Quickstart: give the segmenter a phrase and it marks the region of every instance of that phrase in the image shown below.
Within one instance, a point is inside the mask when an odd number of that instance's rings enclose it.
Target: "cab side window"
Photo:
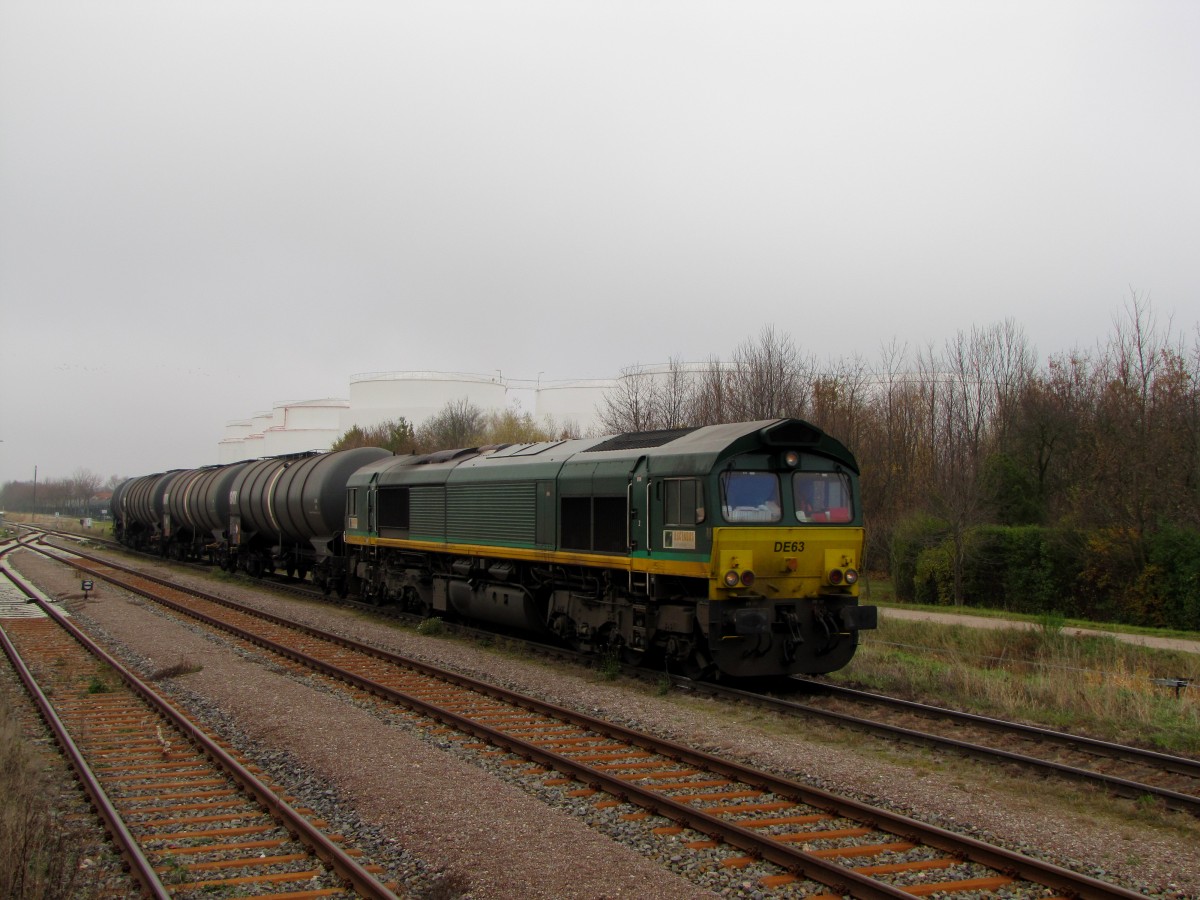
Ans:
[[[704,522],[706,517],[703,486],[702,482],[697,479],[672,479],[664,481],[663,502],[664,526],[694,526]]]

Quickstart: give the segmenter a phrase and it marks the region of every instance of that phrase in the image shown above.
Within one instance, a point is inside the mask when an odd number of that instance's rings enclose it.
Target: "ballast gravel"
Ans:
[[[824,890],[806,881],[769,891],[758,880],[779,871],[767,863],[734,870],[717,864],[729,851],[715,849],[706,856],[679,849],[700,834],[656,835],[664,819],[626,820],[630,806],[597,807],[594,798],[571,796],[573,787],[555,788],[504,758],[469,749],[404,713],[380,713],[373,703],[356,703],[319,677],[299,677],[264,653],[240,648],[123,591],[102,585],[83,601],[76,572],[24,551],[15,568],[104,637],[111,650],[146,676],[183,662],[199,671],[155,683],[228,740],[303,806],[311,807],[383,869],[402,896],[455,898],[799,897]],[[447,638],[422,635],[346,608],[284,597],[248,584],[138,562],[138,566],[309,624],[764,768],[813,786],[887,806],[895,811],[1066,866],[1159,899],[1200,898],[1199,827],[1188,817],[1139,819],[1133,803],[1072,796],[1073,790],[1030,775],[856,737],[838,740],[804,733],[804,723],[671,691],[662,695],[653,688]],[[954,872],[970,878],[974,867],[965,864]],[[979,896],[1019,896],[1003,890]]]

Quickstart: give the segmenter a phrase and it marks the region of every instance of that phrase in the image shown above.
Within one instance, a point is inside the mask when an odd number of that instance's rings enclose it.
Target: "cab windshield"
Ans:
[[[729,471],[721,475],[722,496],[722,514],[726,522],[778,522],[781,518],[780,487],[779,479],[775,474],[766,472]]]
[[[829,472],[795,472],[792,477],[793,496],[796,519],[801,522],[847,523],[852,521],[854,515],[850,479],[845,473]]]

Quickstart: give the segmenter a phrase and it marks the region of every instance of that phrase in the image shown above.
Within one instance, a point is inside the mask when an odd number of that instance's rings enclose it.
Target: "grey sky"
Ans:
[[[1042,357],[1105,338],[1133,287],[1188,333],[1200,308],[1200,4],[1193,2],[840,3],[554,2],[75,2],[0,0],[0,480],[63,477],[82,467],[106,476],[212,462],[224,423],[281,401],[345,395],[351,373],[424,368],[552,379],[612,376],[624,365],[723,356],[771,323],[821,359],[858,352],[873,362],[891,339],[915,347],[1012,316]]]

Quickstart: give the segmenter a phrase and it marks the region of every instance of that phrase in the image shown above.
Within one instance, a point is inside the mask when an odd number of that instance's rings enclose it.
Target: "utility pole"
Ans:
[[[32,513],[32,520],[36,522],[36,514],[37,508],[36,504],[37,482],[37,466],[35,465],[33,484],[32,503],[33,508]]]

